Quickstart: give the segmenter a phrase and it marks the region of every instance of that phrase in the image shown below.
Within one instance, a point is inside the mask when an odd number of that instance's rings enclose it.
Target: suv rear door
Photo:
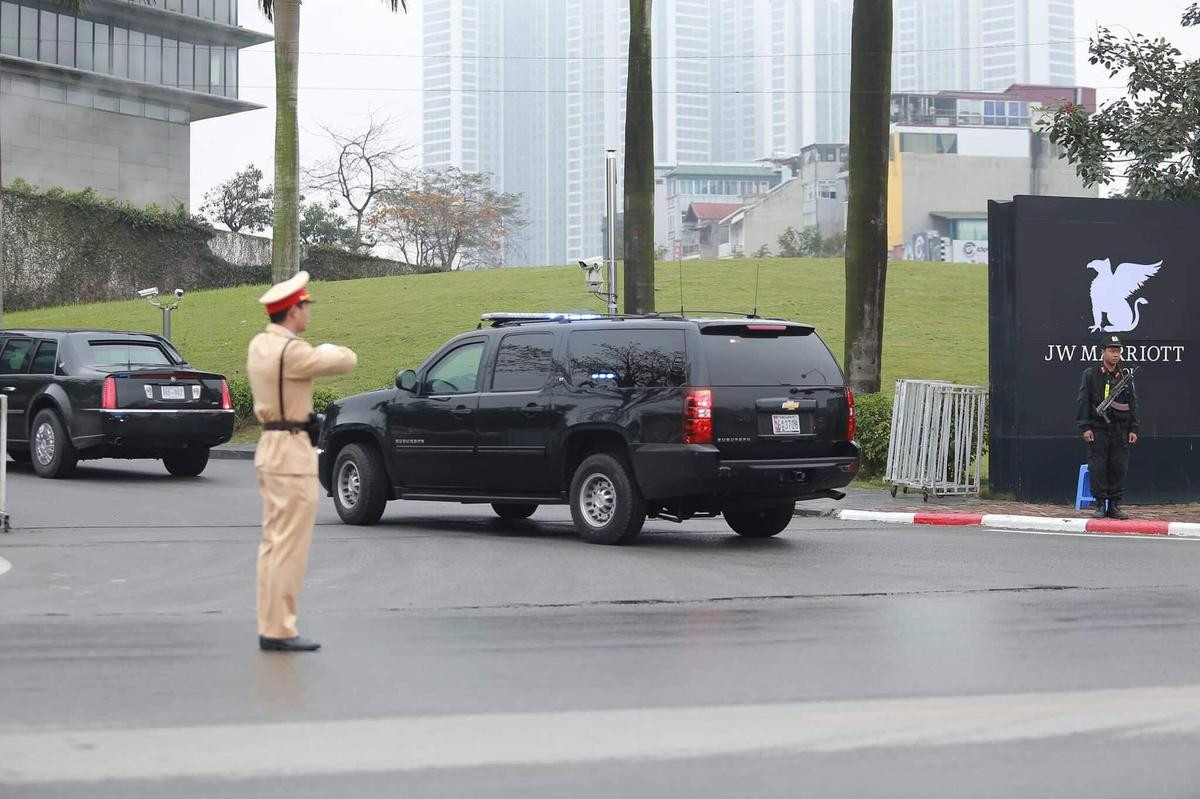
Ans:
[[[702,324],[700,331],[701,348],[713,397],[713,442],[725,458],[736,460],[761,460],[827,457],[833,455],[837,444],[847,440],[849,409],[843,374],[830,350],[810,326],[774,321],[749,320]]]
[[[478,444],[478,465],[476,469],[480,486],[487,490],[507,492],[527,492],[542,491],[555,487],[547,457],[547,438],[551,408],[551,383],[555,334],[543,331],[522,331],[505,334],[500,340],[491,370],[490,389],[480,396],[477,424]]]

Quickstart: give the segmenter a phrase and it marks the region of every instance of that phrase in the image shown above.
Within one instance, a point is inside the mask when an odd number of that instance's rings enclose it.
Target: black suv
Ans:
[[[615,544],[634,539],[647,517],[677,521],[723,514],[731,529],[744,536],[763,537],[779,534],[791,520],[797,499],[838,498],[859,469],[859,447],[854,441],[854,403],[837,361],[811,325],[757,318],[601,317],[590,315],[488,314],[482,318],[492,326],[456,336],[433,354],[419,370],[398,373],[396,387],[347,397],[329,406],[320,441],[320,478],[345,523],[377,523],[388,499],[412,499],[488,503],[504,518],[528,518],[540,504],[569,504],[576,528],[588,542]]]

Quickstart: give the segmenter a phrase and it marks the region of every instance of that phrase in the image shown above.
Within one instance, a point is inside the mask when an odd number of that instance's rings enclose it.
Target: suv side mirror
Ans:
[[[417,373],[413,370],[409,369],[399,372],[397,375],[395,383],[398,389],[411,393],[416,393],[418,385]]]

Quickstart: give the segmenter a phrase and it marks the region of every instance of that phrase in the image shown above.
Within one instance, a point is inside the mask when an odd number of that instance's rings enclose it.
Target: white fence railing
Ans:
[[[7,511],[6,497],[7,485],[8,401],[8,396],[0,394],[0,530],[6,532],[10,530],[10,520]]]
[[[920,490],[927,501],[929,495],[976,494],[980,492],[987,391],[985,387],[960,385],[937,381],[898,380],[896,383],[885,481],[890,484],[893,497],[898,488]]]

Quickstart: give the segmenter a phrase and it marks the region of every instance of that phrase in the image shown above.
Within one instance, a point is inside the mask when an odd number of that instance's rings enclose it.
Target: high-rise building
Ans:
[[[893,89],[897,91],[1002,90],[1014,84],[1072,85],[1075,79],[1074,0],[895,0]]]
[[[134,204],[187,205],[190,197],[190,122],[260,108],[238,98],[239,49],[269,41],[271,37],[237,26],[237,0],[145,0],[84,3],[81,13],[67,13],[62,4],[22,0],[6,0],[0,3],[0,130],[3,178],[8,182],[19,177],[35,185],[80,190],[86,188]]]

